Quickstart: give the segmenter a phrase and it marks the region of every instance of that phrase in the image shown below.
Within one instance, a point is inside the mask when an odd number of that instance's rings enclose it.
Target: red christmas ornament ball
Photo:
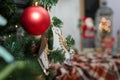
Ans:
[[[36,6],[31,6],[27,8],[23,11],[23,12],[21,16],[21,22],[23,26],[23,27],[29,34],[36,35],[40,35],[44,33],[48,28],[50,24],[50,17],[48,11],[43,8],[44,7]]]

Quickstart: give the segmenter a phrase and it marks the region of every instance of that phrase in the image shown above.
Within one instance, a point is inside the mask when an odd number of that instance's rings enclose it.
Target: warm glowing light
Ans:
[[[110,30],[111,22],[110,20],[105,18],[106,17],[102,17],[99,24],[99,30],[103,30],[108,32],[112,31]]]
[[[15,25],[15,28],[18,28],[18,25]]]

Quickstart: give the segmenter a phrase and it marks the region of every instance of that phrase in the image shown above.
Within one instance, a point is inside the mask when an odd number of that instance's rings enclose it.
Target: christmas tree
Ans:
[[[50,12],[51,8],[57,4],[58,0],[28,0],[24,1],[16,0],[0,0],[0,48],[0,80],[42,80],[46,79],[47,80],[53,80],[55,73],[55,71],[48,66],[52,63],[54,63],[52,62],[61,64],[61,63],[65,62],[66,59],[70,58],[69,53],[73,44],[75,43],[73,39],[70,35],[66,38],[63,37],[61,32],[59,28],[61,28],[63,24],[63,23],[59,18],[55,17],[51,18],[49,14],[48,13]],[[31,16],[35,11],[36,9],[39,13],[37,17],[35,16],[34,18],[39,20],[35,21]],[[32,21],[31,23],[30,19],[30,17]],[[57,35],[59,39],[55,39],[57,38]],[[56,43],[58,41],[60,44]],[[39,19],[38,18],[40,15]],[[59,45],[54,45],[57,44]]]

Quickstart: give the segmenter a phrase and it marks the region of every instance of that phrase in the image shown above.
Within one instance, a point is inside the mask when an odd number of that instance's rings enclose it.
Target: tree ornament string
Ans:
[[[66,39],[62,36],[64,35],[62,35],[57,31],[54,32],[57,34],[58,34],[59,38],[60,45],[62,49],[66,52],[67,50],[65,46],[66,46]]]

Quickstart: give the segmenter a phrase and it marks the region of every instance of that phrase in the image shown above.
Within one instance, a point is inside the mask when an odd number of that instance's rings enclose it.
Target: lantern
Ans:
[[[96,14],[95,25],[97,32],[95,42],[96,47],[101,47],[101,44],[103,40],[105,37],[105,36],[109,35],[110,37],[112,33],[112,24],[113,20],[112,22],[113,12],[111,8],[109,8],[106,4],[108,3],[104,0],[102,3],[101,7],[97,10]],[[101,22],[103,22],[103,24],[107,24],[107,22],[110,22],[111,25],[107,26],[108,25],[101,26],[101,24],[100,26]],[[102,20],[104,19],[107,21]],[[102,26],[103,29],[101,29]],[[108,29],[110,30],[107,30]]]

